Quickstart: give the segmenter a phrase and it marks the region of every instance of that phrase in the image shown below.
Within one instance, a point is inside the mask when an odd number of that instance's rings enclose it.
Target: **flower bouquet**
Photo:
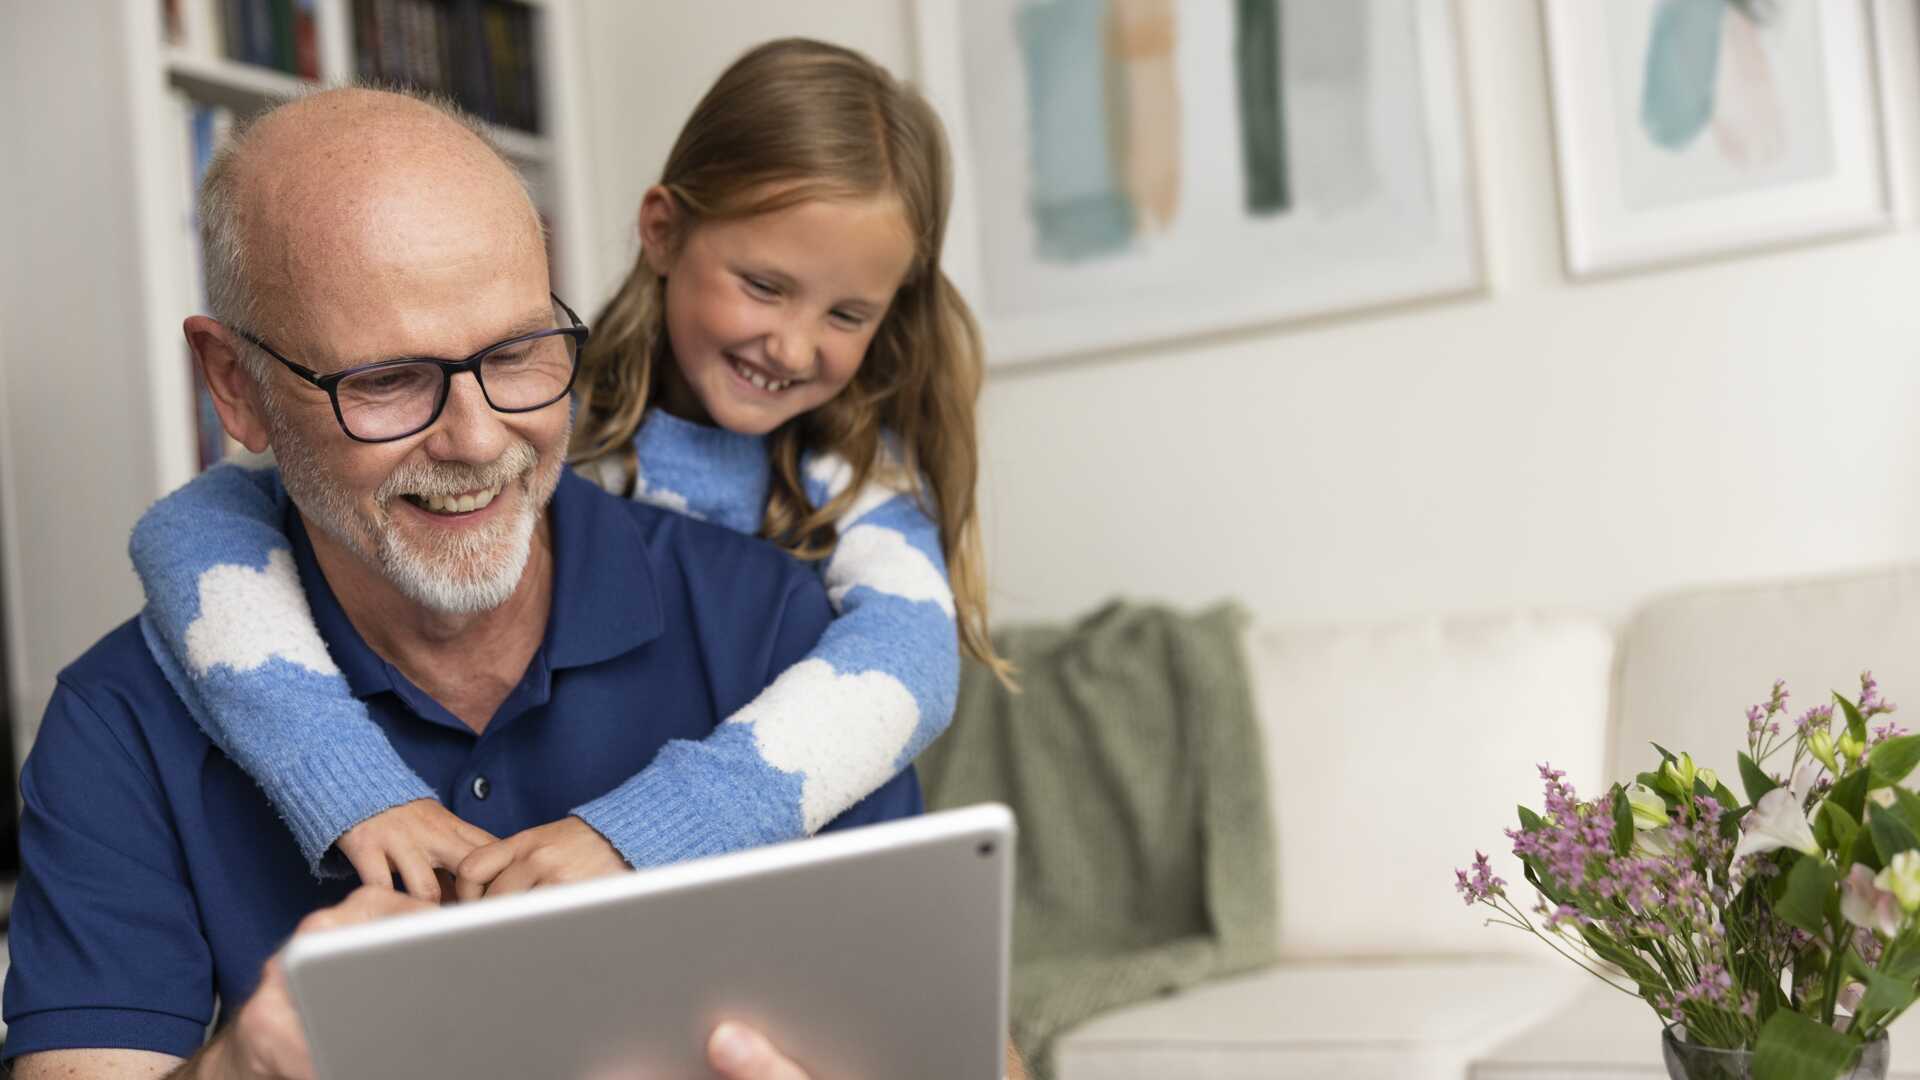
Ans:
[[[1784,683],[1747,713],[1746,750],[1738,756],[1743,801],[1711,770],[1657,745],[1658,767],[1594,800],[1581,800],[1559,771],[1540,766],[1546,794],[1542,813],[1521,807],[1519,828],[1506,831],[1538,902],[1523,907],[1481,854],[1455,880],[1466,901],[1495,911],[1488,921],[1525,930],[1609,984],[1644,999],[1667,1025],[1664,1047],[1674,1077],[1753,1076],[1768,1080],[1832,1080],[1843,1075],[1885,1075],[1887,1026],[1920,996],[1920,796],[1903,783],[1920,763],[1920,738],[1896,727],[1870,673],[1863,673],[1857,700],[1841,696],[1790,719]]]

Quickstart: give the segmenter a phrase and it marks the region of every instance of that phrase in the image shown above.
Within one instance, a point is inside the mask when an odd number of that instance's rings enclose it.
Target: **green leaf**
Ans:
[[[1825,934],[1826,904],[1839,880],[1838,872],[1821,857],[1801,856],[1784,877],[1775,898],[1775,913],[1786,922],[1818,937]]]
[[[1875,806],[1867,816],[1869,830],[1872,836],[1874,847],[1883,865],[1890,863],[1894,856],[1904,851],[1920,849],[1920,838],[1897,813]]]
[[[1860,976],[1866,987],[1866,991],[1855,1012],[1860,1013],[1894,1011],[1904,1010],[1916,1000],[1915,987],[1910,979],[1904,980],[1863,966]]]
[[[1632,849],[1635,829],[1631,805],[1625,796],[1622,787],[1616,784],[1609,795],[1612,800],[1614,825],[1612,836],[1612,847],[1615,854],[1625,854]]]
[[[1863,747],[1867,740],[1868,734],[1865,720],[1853,703],[1836,691],[1833,696],[1838,706],[1845,715],[1848,731]]]
[[[1720,824],[1720,832],[1722,839],[1737,843],[1739,837],[1742,831],[1741,824],[1745,816],[1751,811],[1752,807],[1743,807],[1723,815]]]
[[[1539,815],[1525,806],[1518,806],[1518,814],[1522,831],[1529,832],[1536,831],[1545,825],[1544,819]]]
[[[1869,769],[1873,775],[1873,786],[1886,786],[1901,783],[1920,763],[1920,734],[1911,734],[1890,738],[1872,749],[1868,756]]]
[[[1813,829],[1816,839],[1824,849],[1843,856],[1849,853],[1860,826],[1846,811],[1829,800],[1822,803],[1814,822]]]
[[[1865,866],[1877,873],[1884,865],[1877,852],[1871,830],[1862,827],[1855,835],[1850,851],[1842,861],[1841,865],[1851,866],[1856,864]]]
[[[1856,1055],[1859,1045],[1857,1039],[1797,1012],[1780,1009],[1761,1027],[1756,1044],[1753,1066],[1756,1080],[1834,1080],[1844,1072]]]
[[[1920,980],[1920,951],[1898,951],[1890,948],[1880,963],[1880,972],[1888,977],[1909,982]]]
[[[1837,782],[1827,796],[1828,800],[1838,804],[1857,820],[1863,819],[1866,794],[1870,785],[1871,773],[1867,770],[1856,770]]]
[[[1558,889],[1549,884],[1549,879],[1535,859],[1523,858],[1523,872],[1527,882],[1552,903],[1556,906],[1568,902],[1568,897]]]
[[[1732,812],[1741,808],[1741,804],[1737,795],[1722,782],[1716,785],[1713,793],[1714,797],[1721,805],[1724,812]]]
[[[1743,786],[1751,803],[1757,803],[1763,794],[1779,786],[1748,754],[1743,752],[1738,755],[1739,769]]]
[[[1920,835],[1920,797],[1903,788],[1896,787],[1891,789],[1894,799],[1894,806],[1890,809],[1899,816],[1916,835]]]
[[[1677,762],[1678,756],[1669,751],[1657,743],[1649,743],[1661,755],[1663,765],[1672,762]]]

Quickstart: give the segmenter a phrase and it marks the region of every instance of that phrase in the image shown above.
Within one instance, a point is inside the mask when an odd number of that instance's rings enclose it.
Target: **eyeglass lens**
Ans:
[[[425,427],[440,408],[449,382],[441,366],[430,361],[392,365],[342,379],[336,388],[341,418],[347,430],[357,438],[376,440],[399,437]],[[577,347],[573,334],[560,333],[506,344],[484,355],[476,373],[489,404],[499,411],[525,411],[551,404],[565,394],[571,380]]]

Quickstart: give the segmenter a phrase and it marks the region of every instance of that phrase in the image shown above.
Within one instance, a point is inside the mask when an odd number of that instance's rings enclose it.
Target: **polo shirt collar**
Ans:
[[[620,656],[658,637],[664,631],[664,620],[639,523],[615,500],[569,470],[565,469],[547,510],[553,548],[554,592],[541,652],[549,669],[585,666]],[[344,612],[318,564],[302,518],[288,500],[284,526],[318,630],[355,697],[363,699],[382,692],[398,692],[402,676],[369,647]]]

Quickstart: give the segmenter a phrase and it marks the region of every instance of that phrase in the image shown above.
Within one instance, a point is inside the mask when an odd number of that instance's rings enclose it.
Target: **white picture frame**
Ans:
[[[1244,68],[1237,83],[1234,7],[1230,0],[1164,0],[1178,21],[1167,59],[1179,86],[1177,117],[1182,214],[1156,230],[1142,229],[1121,249],[1064,261],[1040,254],[1039,199],[1031,173],[1029,68],[1014,22],[1017,11],[1041,7],[1049,19],[1069,6],[1127,5],[1135,0],[915,0],[918,83],[943,118],[954,153],[955,195],[943,261],[982,324],[990,366],[1090,356],[1255,326],[1268,326],[1392,305],[1485,292],[1487,276],[1460,64],[1458,16],[1453,0],[1336,0],[1312,4],[1304,17],[1336,18],[1366,61],[1347,70],[1327,65],[1321,34],[1307,60],[1295,66],[1282,23],[1278,38],[1280,114],[1291,133],[1283,151],[1299,159],[1293,204],[1255,219],[1238,101],[1246,95]],[[1341,190],[1346,206],[1313,197],[1336,189],[1333,155],[1303,156],[1340,136],[1372,172]],[[1319,85],[1285,81],[1284,72],[1316,66]]]
[[[1748,16],[1739,5],[1723,3],[1711,95],[1703,103],[1691,98],[1707,83],[1673,76],[1674,71],[1701,71],[1674,58],[1698,55],[1683,42],[1708,40],[1709,34],[1666,33],[1681,24],[1658,0],[1543,0],[1566,267],[1574,277],[1600,276],[1884,230],[1896,221],[1890,155],[1885,136],[1885,38],[1875,0],[1777,0],[1767,21]]]

